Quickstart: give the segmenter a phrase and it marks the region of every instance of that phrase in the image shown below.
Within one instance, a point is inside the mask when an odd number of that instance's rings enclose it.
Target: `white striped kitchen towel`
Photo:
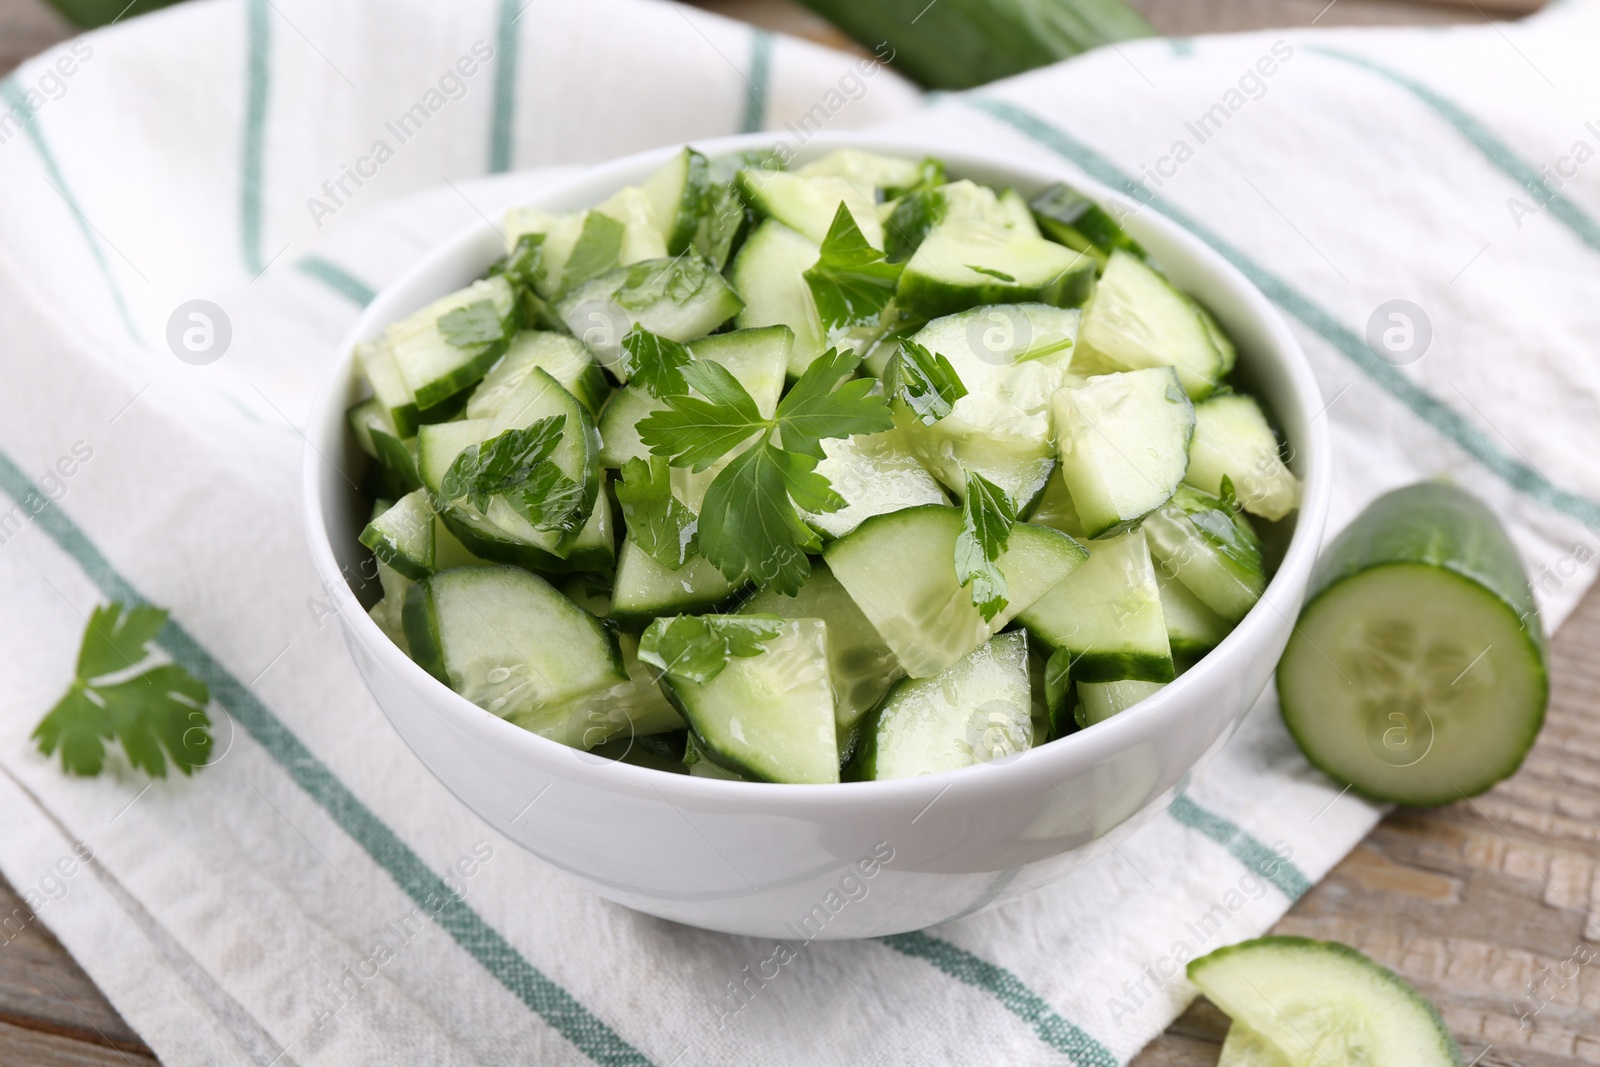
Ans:
[[[198,0],[63,44],[0,83],[0,471],[0,797],[0,870],[29,902],[0,928],[46,923],[166,1064],[522,1064],[1125,1063],[1189,1002],[1182,959],[1264,931],[1368,831],[1379,814],[1310,771],[1265,700],[1221,758],[1165,813],[1072,880],[1000,909],[911,935],[810,947],[751,1000],[728,1000],[729,985],[772,953],[770,944],[675,926],[599,901],[491,832],[425,772],[385,723],[324,620],[298,514],[302,420],[336,342],[365,302],[440,238],[571,167],[670,142],[783,126],[820,105],[838,129],[882,124],[1033,157],[1068,177],[1086,173],[1190,227],[1259,284],[1299,334],[1323,387],[1338,457],[1335,526],[1381,490],[1443,472],[1480,493],[1509,523],[1533,570],[1548,626],[1563,618],[1592,579],[1600,503],[1599,335],[1600,148],[1600,2],[1569,3],[1518,25],[1445,30],[1299,31],[1124,44],[972,93],[926,98],[877,65],[654,0],[368,0]],[[160,647],[211,685],[221,756],[196,778],[148,783],[128,770],[70,780],[31,746],[28,732],[65,686],[88,608],[113,598],[171,607]],[[232,338],[224,358],[203,367],[179,361],[166,340],[174,309],[198,298],[224,308]],[[1378,358],[1365,339],[1377,311],[1409,300],[1428,324],[1408,360]]]

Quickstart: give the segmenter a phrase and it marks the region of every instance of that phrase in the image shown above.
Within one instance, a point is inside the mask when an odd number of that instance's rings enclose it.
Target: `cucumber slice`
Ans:
[[[1222,357],[1222,375],[1231,374],[1236,364],[1237,358],[1236,346],[1212,314],[1194,298],[1188,297],[1200,318],[1209,338]]]
[[[1224,374],[1224,360],[1194,304],[1140,258],[1120,249],[1113,251],[1085,315],[1082,334],[1086,372],[1134,370],[1174,365],[1185,390],[1192,399],[1202,399],[1213,391]]]
[[[566,266],[583,231],[588,211],[554,214],[534,208],[514,207],[507,211],[504,221],[507,252],[513,252],[520,237],[529,234],[543,234],[544,239],[540,246],[539,273],[534,282],[535,291],[546,300],[554,298],[559,291]]]
[[[1079,682],[1077,686],[1078,702],[1075,712],[1076,724],[1082,728],[1097,724],[1129,708],[1164,687],[1165,683],[1139,680],[1120,680],[1107,682]]]
[[[369,433],[378,461],[405,493],[421,487],[420,475],[416,463],[416,439],[401,440],[380,429],[372,428]]]
[[[1049,443],[1051,398],[1061,387],[1081,381],[1071,370],[1081,312],[1032,303],[978,307],[932,321],[911,338],[930,352],[946,357],[967,391],[945,418],[924,426],[903,404],[897,403],[897,423],[919,459],[958,499],[964,497],[967,472],[979,473],[1004,490],[1025,513],[1044,489],[1055,466],[1055,452]]]
[[[1035,639],[1054,652],[1062,652],[1070,657],[1072,677],[1079,683],[1117,681],[1127,679],[1160,682],[1173,680],[1175,673],[1156,577],[1143,531],[1138,529],[1115,537],[1089,542],[1088,560],[1016,617]]]
[[[599,412],[611,390],[603,372],[583,345],[568,335],[553,332],[528,330],[517,332],[503,357],[487,372],[466,403],[465,414],[468,420],[489,417],[503,406],[507,395],[516,391],[536,368],[543,369],[592,413]]]
[[[630,539],[625,539],[618,556],[611,617],[622,625],[637,625],[663,615],[694,614],[705,611],[730,598],[741,588],[741,584],[729,581],[718,568],[698,555],[690,559],[677,571],[659,564]]]
[[[1493,514],[1475,498],[1451,485],[1425,483],[1393,491],[1374,502],[1323,551],[1308,598],[1278,670],[1277,685],[1285,723],[1313,765],[1371,798],[1416,806],[1445,804],[1482,792],[1517,770],[1542,725],[1548,694],[1545,643],[1534,598],[1517,551]]]
[[[581,745],[591,725],[585,699],[629,684],[615,636],[597,619],[572,603],[542,579],[517,567],[470,567],[440,572],[409,589],[402,617],[415,661],[464,697],[488,711],[564,743]],[[606,738],[590,735],[591,745]]]
[[[1175,493],[1172,500],[1147,518],[1142,525],[1160,573],[1185,585],[1197,598],[1229,624],[1237,623],[1257,603],[1267,583],[1263,548],[1248,520],[1239,512],[1230,510],[1225,502],[1186,485]]]
[[[1008,589],[1008,603],[988,623],[972,603],[971,592],[958,584],[954,567],[955,545],[963,523],[960,508],[924,506],[876,516],[833,544],[823,554],[830,568],[913,678],[931,678],[961,660],[1074,571],[1089,555],[1081,545],[1057,531],[1021,523],[1012,528],[1007,552],[998,561]]]
[[[1222,494],[1222,478],[1228,478],[1240,505],[1249,512],[1275,522],[1299,507],[1300,483],[1282,461],[1279,442],[1256,400],[1246,395],[1230,394],[1210,398],[1195,406],[1195,428],[1185,480],[1191,485],[1215,496]]]
[[[948,504],[947,496],[894,430],[884,433],[823,440],[822,445],[827,457],[818,463],[815,471],[827,478],[833,490],[847,501],[847,506],[834,512],[818,513],[801,512],[808,523],[830,539],[844,536],[873,516],[927,504]]]
[[[1314,1067],[1324,1064],[1360,1064],[1375,1067],[1462,1067],[1461,1052],[1436,1009],[1407,982],[1375,961],[1343,944],[1288,936],[1270,936],[1219,949],[1188,964],[1187,977],[1233,1021],[1233,1030],[1247,1030],[1237,1042],[1231,1032],[1222,1061],[1243,1065]]]
[[[644,181],[640,187],[650,204],[655,224],[663,240],[666,256],[680,255],[690,247],[699,226],[703,204],[709,189],[708,165],[705,156],[686,146],[678,155]]]
[[[1195,415],[1172,367],[1162,367],[1093,377],[1081,385],[1060,390],[1053,398],[1054,423],[1062,477],[1087,534],[1092,538],[1127,526],[1165,504],[1183,480]]]
[[[750,780],[793,783],[830,783],[839,781],[839,760],[835,730],[834,701],[828,670],[826,625],[819,619],[786,620],[757,656],[733,656],[725,668],[704,685],[669,672],[662,681],[688,721],[702,756]]]
[[[829,670],[836,697],[836,726],[842,737],[875,705],[904,672],[894,654],[824,562],[813,562],[811,573],[797,595],[791,598],[772,590],[758,592],[738,608],[740,614],[762,613],[789,619],[816,618],[827,625]]]
[[[691,731],[686,739],[684,762],[689,774],[693,776],[729,781],[747,781],[744,776],[727,769],[712,760],[701,747]]]
[[[378,453],[372,439],[372,432],[376,430],[396,437],[396,428],[389,411],[375,395],[347,408],[346,419],[352,435],[360,448],[370,456],[377,458]]]
[[[736,175],[737,186],[748,203],[760,214],[776,220],[820,246],[827,234],[840,204],[845,204],[869,244],[882,250],[884,242],[883,228],[870,187],[864,189],[846,178],[821,176],[808,178],[795,173],[746,167]]]
[[[410,655],[409,643],[405,634],[403,622],[403,608],[407,593],[414,582],[379,561],[376,568],[383,595],[369,611],[369,615],[385,635],[403,651]]]
[[[1044,235],[1070,248],[1085,252],[1094,257],[1102,271],[1107,266],[1112,252],[1121,249],[1141,258],[1145,255],[1144,251],[1110,214],[1075,190],[1062,183],[1047,188],[1035,196],[1030,206],[1036,222]]]
[[[371,550],[378,561],[406,578],[419,581],[434,572],[435,566],[434,514],[425,489],[418,489],[403,497],[370,522],[359,537],[360,542]]]
[[[1080,541],[1088,538],[1077,510],[1062,478],[1054,477],[1048,479],[1046,486],[1031,514],[1027,516],[1027,521],[1061,531]]]
[[[641,662],[638,657],[638,638],[631,633],[618,634],[618,642],[630,686],[609,692],[609,699],[627,718],[628,726],[623,735],[630,737],[641,737],[688,729],[681,714],[659,686],[659,673],[652,667]]]
[[[694,254],[674,258],[646,260],[602,274],[561,295],[552,305],[558,317],[613,375],[624,381],[626,376],[620,365],[622,340],[636,325],[671,340],[685,341],[710,333],[738,313],[744,304],[708,260]]]
[[[606,270],[646,260],[670,256],[665,237],[658,223],[653,200],[647,192],[637,187],[625,187],[594,208],[593,213],[605,215],[624,226],[615,261],[606,265]],[[596,271],[583,278],[563,278],[563,287],[580,283],[600,272]]]
[[[1037,238],[1042,236],[1030,210],[1028,203],[1014,188],[1007,188],[1000,193],[997,202],[1006,223],[1014,232]]]
[[[835,177],[845,179],[859,189],[905,188],[916,185],[922,177],[922,166],[920,162],[856,149],[847,148],[836,150],[817,160],[802,166],[793,173],[800,177]]]
[[[887,780],[951,770],[1024,752],[1033,744],[1032,704],[1026,635],[1020,632],[997,635],[933,678],[903,680],[863,725],[860,746],[851,766],[851,777],[862,780]]]
[[[384,339],[356,345],[355,355],[363,377],[373,391],[374,398],[386,411],[396,437],[405,438],[414,435],[419,424],[419,411],[415,396],[401,374],[392,352]]]
[[[1061,307],[1081,307],[1088,299],[1094,285],[1095,263],[1090,257],[1006,224],[977,218],[948,206],[945,217],[920,243],[900,276],[896,299],[903,313],[929,319],[985,304],[1040,302]],[[994,210],[1003,221],[1004,212],[996,202]]]
[[[513,315],[516,305],[515,293],[504,275],[478,281],[462,290],[444,297],[387,328],[386,340],[399,374],[413,395],[419,410],[430,408],[475,384],[506,350],[506,338],[461,348],[447,340],[437,324],[444,314],[481,302],[489,303],[502,323]]]
[[[790,351],[788,375],[797,379],[823,350],[824,340],[820,317],[804,273],[817,263],[820,256],[820,245],[775,220],[766,220],[751,234],[735,257],[728,278],[745,303],[736,323],[743,329],[786,324],[796,337]]]
[[[1232,630],[1231,624],[1213,611],[1178,580],[1164,576],[1161,566],[1156,566],[1156,579],[1169,642],[1173,655],[1188,660],[1196,659],[1218,645]]]
[[[581,510],[586,523],[593,511],[599,488],[599,437],[586,408],[542,367],[531,369],[518,386],[505,392],[487,420],[486,441],[509,430],[525,428],[544,418],[565,417],[561,439],[549,459],[568,478],[585,489]],[[514,538],[564,557],[581,535],[583,527],[566,534],[536,529],[502,497],[491,497],[484,517]],[[436,495],[441,490],[430,485]]]
[[[627,386],[614,391],[598,419],[598,431],[601,439],[600,462],[603,467],[619,471],[631,458],[648,459],[651,454],[640,438],[637,429],[638,422],[650,414],[666,409],[666,405],[653,397],[641,387]]]

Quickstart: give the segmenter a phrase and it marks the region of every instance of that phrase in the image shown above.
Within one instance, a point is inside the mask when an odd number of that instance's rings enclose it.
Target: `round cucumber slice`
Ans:
[[[1361,953],[1343,944],[1288,936],[1269,936],[1217,950],[1188,964],[1188,978],[1233,1021],[1218,1067],[1318,1067],[1325,1064],[1362,1064],[1371,1067],[1461,1067],[1461,1052],[1436,1009],[1405,980]]]
[[[1452,486],[1430,483],[1395,490],[1376,501],[1329,546],[1318,566],[1306,605],[1278,668],[1277,686],[1285,724],[1311,762],[1333,778],[1376,800],[1424,807],[1444,804],[1481,793],[1517,770],[1541,727],[1548,698],[1545,644],[1531,590],[1516,550],[1492,513],[1474,497]]]

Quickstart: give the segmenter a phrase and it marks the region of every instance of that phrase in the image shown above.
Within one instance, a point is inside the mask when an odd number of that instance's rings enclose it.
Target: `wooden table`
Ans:
[[[1279,922],[1276,931],[1340,940],[1360,948],[1405,975],[1439,1006],[1467,1056],[1480,1067],[1571,1067],[1600,1064],[1600,969],[1592,966],[1562,988],[1546,980],[1543,1007],[1523,1025],[1518,1017],[1539,1005],[1526,991],[1583,948],[1600,940],[1600,662],[1589,654],[1600,642],[1600,587],[1596,587],[1552,646],[1553,699],[1547,726],[1520,774],[1481,798],[1432,812],[1396,811]],[[0,1064],[83,1065],[154,1063],[153,1056],[53,937],[36,922],[0,951]],[[1318,25],[1482,21],[1483,13],[1441,3],[1393,3],[1382,0],[1292,0],[1132,0],[1163,33],[1185,33],[1307,24],[1321,12]],[[1135,1061],[1135,1067],[1198,1067],[1215,1063],[1227,1020],[1202,999]],[[0,73],[70,32],[39,0],[0,0]],[[846,44],[828,25],[787,0],[701,0],[708,8],[829,43]],[[1478,0],[1481,9],[1512,14],[1537,6],[1538,0]],[[0,915],[21,903],[0,879]]]

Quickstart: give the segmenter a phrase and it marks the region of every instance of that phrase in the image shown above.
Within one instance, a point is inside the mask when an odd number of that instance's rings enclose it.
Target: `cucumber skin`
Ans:
[[[1302,615],[1309,611],[1320,595],[1340,581],[1379,565],[1399,563],[1426,564],[1456,573],[1487,589],[1515,612],[1543,667],[1547,660],[1547,644],[1533,592],[1520,557],[1495,514],[1476,497],[1455,486],[1440,482],[1426,482],[1396,489],[1378,498],[1324,549],[1312,577]]]
[[[563,559],[538,547],[508,538],[490,538],[461,520],[453,507],[435,495],[431,500],[437,513],[451,533],[475,556],[481,559],[513,565],[541,574],[559,574],[603,572],[615,564],[615,549],[599,547],[576,550]]]
[[[1298,621],[1314,611],[1325,594],[1344,581],[1380,567],[1429,566],[1455,574],[1476,585],[1516,614],[1539,669],[1539,712],[1523,748],[1523,756],[1497,782],[1515,773],[1542,729],[1549,698],[1547,644],[1528,577],[1515,548],[1496,516],[1477,498],[1455,486],[1440,482],[1424,482],[1396,489],[1378,498],[1335,538],[1318,559]],[[1298,734],[1280,673],[1274,682],[1282,721],[1309,762],[1337,782],[1345,779],[1327,768]],[[1408,807],[1438,807],[1457,801],[1461,795],[1447,795],[1432,801],[1406,800]],[[1355,792],[1378,803],[1396,802],[1346,781]],[[1489,781],[1470,795],[1478,795],[1497,783]]]
[[[1204,989],[1197,976],[1204,972],[1207,961],[1217,961],[1259,948],[1271,948],[1295,950],[1311,950],[1343,956],[1373,970],[1394,987],[1397,996],[1413,1002],[1427,1014],[1437,1031],[1447,1053],[1459,1067],[1465,1063],[1455,1039],[1435,1005],[1421,994],[1408,982],[1393,971],[1362,953],[1342,943],[1288,935],[1268,935],[1217,949],[1188,963],[1185,972],[1190,981]]]
[[[402,623],[410,649],[411,659],[448,688],[453,688],[444,664],[441,640],[438,633],[436,611],[428,581],[418,581],[408,589],[402,610]]]

